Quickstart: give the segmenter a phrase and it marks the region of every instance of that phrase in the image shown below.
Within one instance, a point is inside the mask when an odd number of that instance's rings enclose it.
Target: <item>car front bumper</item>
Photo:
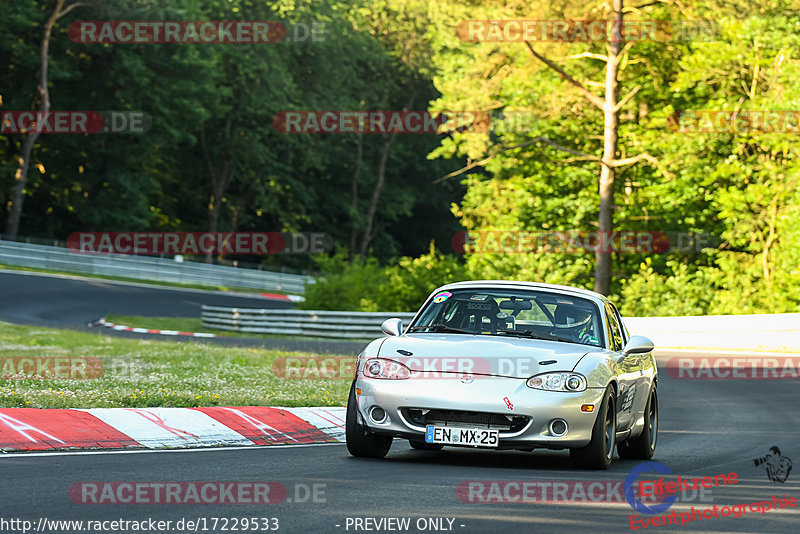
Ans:
[[[600,410],[606,388],[588,388],[581,392],[557,392],[531,389],[526,384],[526,379],[476,376],[472,382],[464,383],[455,375],[451,377],[422,379],[390,380],[359,377],[356,381],[358,408],[364,423],[374,433],[424,441],[426,428],[408,417],[407,409],[448,410],[528,417],[527,421],[522,428],[501,430],[499,448],[576,448],[586,446],[591,439],[593,425]],[[557,418],[567,422],[567,432],[559,437],[550,432],[550,423]],[[379,422],[370,416],[374,407],[381,407],[386,414],[385,420]],[[477,424],[449,422],[448,426],[480,428]],[[594,405],[593,412],[581,412],[582,405]]]

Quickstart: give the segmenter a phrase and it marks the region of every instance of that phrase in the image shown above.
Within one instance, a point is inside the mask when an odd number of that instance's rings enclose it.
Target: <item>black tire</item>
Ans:
[[[393,438],[390,436],[384,436],[373,434],[360,422],[361,418],[357,408],[357,403],[354,389],[355,385],[351,387],[346,414],[346,442],[348,451],[351,455],[356,457],[379,458],[384,458],[390,449]]]
[[[412,448],[417,450],[432,451],[438,451],[442,449],[444,445],[442,444],[429,443],[418,441],[413,440],[409,440],[409,443]]]
[[[587,446],[576,449],[570,449],[570,456],[575,466],[590,469],[608,469],[612,461],[615,444],[616,421],[615,398],[614,390],[610,385],[606,391],[605,395],[593,427],[591,441]]]
[[[617,451],[620,457],[624,459],[637,459],[646,460],[652,458],[656,448],[658,428],[658,403],[656,387],[652,387],[645,410],[645,426],[641,434],[635,438],[626,441],[617,445]]]

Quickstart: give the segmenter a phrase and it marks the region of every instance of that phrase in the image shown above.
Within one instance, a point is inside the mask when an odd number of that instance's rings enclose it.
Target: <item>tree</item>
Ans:
[[[595,252],[594,290],[607,295],[611,289],[611,253],[603,243],[609,239],[614,229],[613,216],[614,208],[615,180],[620,168],[645,160],[655,165],[658,161],[645,151],[630,157],[619,157],[618,150],[620,110],[637,94],[641,87],[637,86],[622,98],[618,98],[619,72],[620,64],[626,59],[636,41],[624,42],[624,11],[623,0],[611,0],[602,7],[609,22],[610,38],[606,46],[606,55],[591,50],[592,44],[589,51],[566,56],[563,61],[578,59],[604,63],[604,82],[581,82],[564,67],[541,52],[528,41],[523,42],[531,55],[570,86],[593,107],[603,113],[602,134],[586,132],[587,138],[602,138],[602,155],[598,156],[589,152],[543,135],[532,136],[520,143],[506,144],[488,149],[489,156],[467,166],[462,171],[467,171],[483,165],[507,151],[531,147],[550,147],[573,157],[563,160],[567,164],[593,162],[600,165],[598,182],[599,204],[596,227],[599,234],[599,245]],[[599,86],[603,88],[602,98],[590,90],[586,86]],[[596,68],[594,62],[581,72],[594,72]],[[497,64],[498,60],[495,55],[490,62]],[[467,148],[475,148],[468,143]],[[502,17],[485,17],[493,19]],[[504,103],[496,107],[508,105]],[[574,17],[584,19],[589,17]]]
[[[7,216],[5,232],[6,239],[11,240],[17,239],[24,201],[25,191],[33,148],[40,134],[38,127],[31,132],[27,134],[23,143],[22,151],[14,177],[14,186],[13,193],[7,208]],[[65,6],[65,0],[56,0],[56,5],[44,24],[40,47],[40,62],[38,91],[39,103],[39,111],[41,115],[46,115],[50,109],[50,99],[48,81],[49,51],[51,34],[56,21],[76,8],[87,4],[83,2],[75,2]]]

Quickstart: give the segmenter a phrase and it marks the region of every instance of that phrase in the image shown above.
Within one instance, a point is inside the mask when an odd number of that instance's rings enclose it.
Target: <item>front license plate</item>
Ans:
[[[499,430],[481,429],[428,425],[426,428],[426,435],[425,442],[430,443],[456,445],[463,445],[479,447],[498,447],[499,443]]]

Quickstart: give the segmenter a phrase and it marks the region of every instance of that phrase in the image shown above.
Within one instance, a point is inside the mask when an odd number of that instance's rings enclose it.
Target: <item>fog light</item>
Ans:
[[[386,418],[386,413],[384,409],[378,406],[371,408],[370,415],[373,421],[377,423],[383,422]]]
[[[566,421],[560,419],[556,419],[551,422],[549,426],[550,433],[556,436],[562,436],[566,433],[568,428]]]

